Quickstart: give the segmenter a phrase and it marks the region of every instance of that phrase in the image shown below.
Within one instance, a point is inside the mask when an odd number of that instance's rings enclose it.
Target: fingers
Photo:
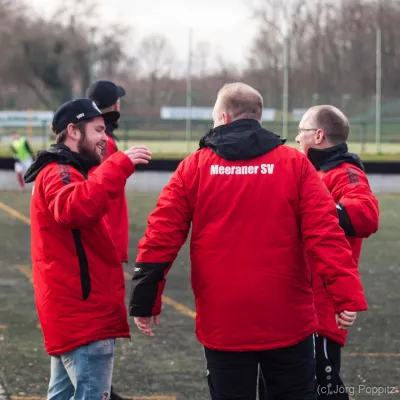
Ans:
[[[347,330],[349,328],[353,325],[353,323],[349,323],[340,319],[339,320],[339,330]]]
[[[139,330],[141,330],[144,334],[148,336],[153,337],[155,336],[151,328],[151,317],[142,318],[136,317],[135,316],[134,320]],[[161,325],[160,324],[160,317],[159,315],[154,317],[154,321],[157,326]]]
[[[143,158],[136,158],[131,161],[135,164],[148,164],[150,159],[149,157],[149,159]]]
[[[339,329],[342,330],[346,330],[353,325],[356,318],[357,314],[356,312],[343,311],[340,315],[336,314],[336,321]]]
[[[152,154],[149,150],[145,149],[129,149],[128,152],[132,154],[139,155],[137,154],[142,154],[150,156]]]
[[[150,324],[151,323],[146,323],[139,321],[137,321],[135,320],[137,326],[144,334],[148,336],[153,337],[155,336],[151,329]]]
[[[356,318],[357,314],[358,313],[345,311],[340,314],[340,318],[344,320],[345,321],[350,322],[354,322]]]
[[[132,147],[125,152],[127,153],[133,154],[135,155],[140,154],[151,155],[151,151],[149,150],[145,147]]]
[[[134,165],[141,164],[148,164],[150,159],[151,159],[151,152],[145,147],[141,147],[137,146],[139,147],[133,147],[127,150],[125,153],[131,160]]]

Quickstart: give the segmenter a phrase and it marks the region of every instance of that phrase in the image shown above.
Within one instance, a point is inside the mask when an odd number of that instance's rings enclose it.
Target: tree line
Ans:
[[[395,114],[400,86],[400,29],[400,0],[295,0],[289,1],[265,0],[252,10],[251,20],[257,27],[257,33],[250,45],[244,66],[239,68],[212,54],[209,43],[195,43],[192,57],[192,105],[197,106],[212,106],[218,89],[226,82],[240,80],[255,86],[264,95],[265,107],[282,108],[285,39],[288,51],[289,108],[304,108],[314,104],[327,103],[337,105],[353,116],[373,112],[375,98],[377,29],[381,29],[382,49],[383,102],[388,104],[388,112]],[[0,60],[0,108],[37,108],[54,109],[60,103],[83,94],[95,74],[97,78],[116,79],[124,85],[130,94],[123,103],[125,114],[158,116],[160,106],[184,106],[186,102],[186,77],[182,66],[187,60],[179,60],[171,43],[163,35],[151,35],[143,39],[132,54],[124,50],[129,29],[120,25],[104,27],[95,12],[95,4],[88,0],[71,0],[57,10],[53,18],[45,19],[17,0],[0,0],[0,47],[2,56]],[[211,58],[218,68],[209,68]]]

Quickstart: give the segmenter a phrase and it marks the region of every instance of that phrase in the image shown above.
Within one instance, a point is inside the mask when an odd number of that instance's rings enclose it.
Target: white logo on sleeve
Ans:
[[[257,174],[267,175],[265,174],[271,175],[273,174],[275,165],[273,164],[260,164],[262,165],[244,166],[226,166],[212,165],[210,171],[210,175],[259,175]]]

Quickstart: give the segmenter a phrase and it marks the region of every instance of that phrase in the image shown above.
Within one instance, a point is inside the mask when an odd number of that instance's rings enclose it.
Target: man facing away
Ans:
[[[299,124],[299,132],[296,140],[300,145],[301,149],[314,166],[332,196],[337,208],[339,223],[342,228],[351,247],[354,261],[358,266],[363,239],[369,237],[378,230],[379,222],[379,204],[371,189],[362,163],[358,156],[348,152],[347,142],[350,130],[349,120],[338,108],[328,105],[311,107],[305,114]],[[332,399],[332,393],[339,393],[334,399],[345,400],[349,398],[344,385],[340,377],[341,357],[341,348],[346,345],[347,330],[338,330],[335,323],[334,310],[332,299],[324,287],[321,278],[315,274],[314,278],[315,290],[315,301],[319,324],[316,341],[317,376],[319,388],[319,400]]]
[[[181,162],[171,179],[161,193],[154,211],[149,215],[147,228],[139,246],[132,284],[129,311],[139,329],[152,337],[151,319],[159,325],[163,293],[167,274],[186,239],[191,225],[191,277],[196,306],[196,332],[198,340],[204,345],[210,394],[213,400],[256,400],[258,368],[259,364],[267,382],[268,391],[281,400],[315,400],[317,395],[315,375],[314,334],[318,326],[314,304],[311,275],[314,269],[321,275],[328,291],[332,296],[338,326],[344,329],[352,325],[355,320],[346,313],[366,310],[367,306],[359,276],[350,248],[338,223],[335,204],[309,160],[298,150],[283,145],[283,140],[261,127],[263,103],[261,95],[253,88],[240,82],[223,86],[219,92],[213,113],[214,128],[200,140],[200,149]]]
[[[18,181],[21,191],[25,191],[24,175],[32,163],[34,159],[34,155],[30,145],[26,137],[21,136],[14,130],[11,134],[11,147],[13,155],[15,161],[14,168]]]
[[[55,112],[52,127],[57,143],[48,150],[39,152],[37,158],[25,175],[25,182],[34,182],[31,204],[31,231],[32,263],[35,299],[46,350],[51,357],[51,373],[47,399],[108,400],[111,384],[116,338],[129,338],[130,334],[124,297],[125,291],[124,272],[117,249],[111,237],[105,217],[114,199],[118,197],[128,178],[135,170],[135,165],[147,163],[151,155],[146,148],[134,147],[124,152],[117,152],[111,156],[89,175],[89,171],[100,164],[101,154],[106,143],[105,124],[119,119],[119,112],[102,113],[91,99],[76,99],[63,105]]]
[[[107,215],[108,222],[112,233],[112,237],[118,249],[122,263],[128,263],[129,233],[129,221],[127,200],[124,187],[121,191],[121,195],[114,200]],[[91,99],[95,102],[102,112],[120,111],[120,100],[126,93],[124,88],[115,84],[114,82],[104,80],[100,80],[92,83],[87,90],[87,97]],[[118,151],[117,142],[117,138],[114,132],[119,126],[118,120],[106,124],[107,143],[103,150],[102,157],[104,161],[113,154]]]

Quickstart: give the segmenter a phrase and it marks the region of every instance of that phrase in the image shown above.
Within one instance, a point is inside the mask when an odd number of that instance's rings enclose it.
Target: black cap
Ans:
[[[110,81],[104,80],[100,80],[93,82],[87,90],[86,96],[96,102],[96,103],[100,109],[104,109],[110,107],[116,103],[119,98],[123,97],[126,93],[124,88]]]
[[[104,117],[105,124],[117,122],[120,117],[120,113],[116,111],[102,113],[93,100],[81,98],[83,99],[76,99],[63,104],[56,111],[53,117],[52,126],[52,130],[57,134],[65,130],[71,123],[75,124],[79,122],[91,119],[97,117]]]

